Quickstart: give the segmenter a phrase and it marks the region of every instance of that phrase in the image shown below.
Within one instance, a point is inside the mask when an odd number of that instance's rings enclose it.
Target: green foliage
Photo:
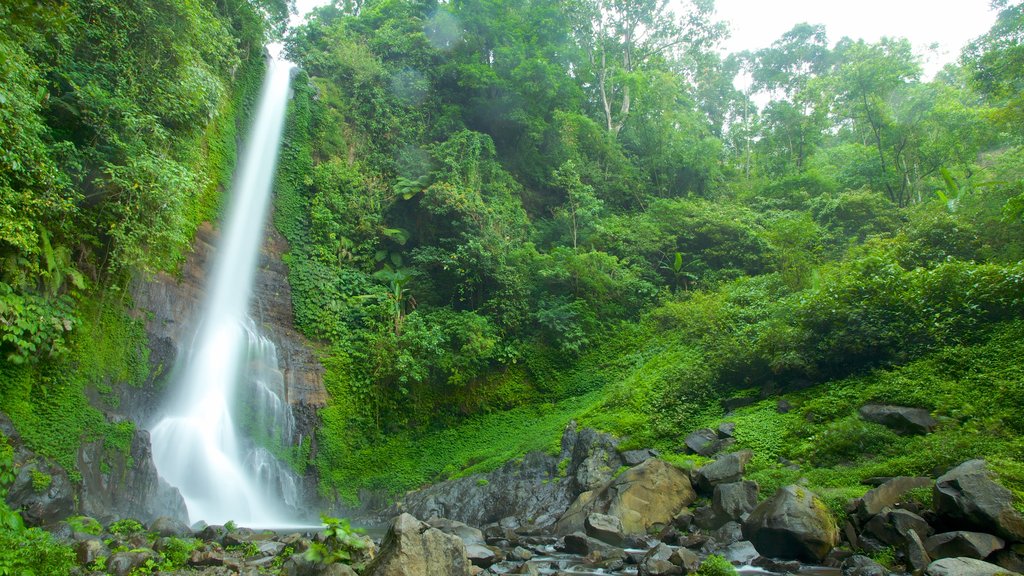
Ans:
[[[110,394],[113,382],[139,387],[149,375],[147,342],[141,323],[131,318],[116,304],[100,304],[89,302],[82,315],[88,320],[71,336],[67,357],[29,365],[8,364],[0,366],[0,409],[11,416],[27,445],[36,452],[54,459],[66,469],[73,478],[77,477],[78,450],[81,443],[102,440],[108,459],[127,459],[135,427],[130,421],[112,425],[87,401],[86,390],[93,390],[103,397]]]
[[[46,473],[36,470],[32,470],[30,473],[33,490],[38,493],[42,493],[48,490],[52,483],[52,477]]]
[[[712,554],[702,561],[696,573],[700,576],[735,576],[737,571],[728,560],[721,556]]]
[[[55,574],[69,574],[75,564],[75,553],[69,546],[59,543],[48,533],[38,528],[20,529],[11,529],[7,527],[0,527],[0,549],[5,550],[0,556],[0,575],[9,576],[39,576]],[[6,509],[6,504],[0,503],[0,508]]]
[[[129,518],[125,518],[112,523],[107,529],[110,533],[116,536],[128,536],[141,533],[145,531],[145,528],[136,520]]]
[[[353,529],[347,519],[342,519],[321,515],[321,520],[325,526],[322,531],[324,538],[322,542],[314,542],[304,554],[305,560],[326,564],[341,562],[346,562],[356,559],[361,551],[367,547],[368,543],[361,529]]]
[[[66,520],[71,528],[76,532],[79,532],[99,536],[102,532],[103,527],[98,521],[93,518],[85,516],[72,516]]]

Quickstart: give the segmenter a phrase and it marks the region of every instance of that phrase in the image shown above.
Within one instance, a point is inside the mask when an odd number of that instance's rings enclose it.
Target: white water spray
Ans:
[[[167,403],[164,417],[151,429],[154,462],[162,477],[182,492],[191,520],[223,525],[230,520],[246,526],[283,526],[297,521],[287,507],[298,503],[296,478],[264,447],[243,448],[236,425],[238,396],[247,399],[246,421],[251,427],[264,426],[262,432],[289,447],[294,428],[273,343],[263,337],[247,314],[280,143],[288,97],[291,65],[281,61],[271,61],[262,89],[254,125],[236,177],[220,244],[216,253],[202,317],[188,357]]]

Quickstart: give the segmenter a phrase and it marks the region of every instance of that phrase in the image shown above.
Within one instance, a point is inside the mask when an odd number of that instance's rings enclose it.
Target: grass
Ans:
[[[756,454],[748,467],[748,478],[758,481],[764,498],[783,485],[804,481],[839,518],[848,500],[862,495],[869,488],[861,482],[869,477],[903,475],[934,476],[970,458],[984,457],[1021,502],[1024,495],[1024,423],[1018,417],[1024,405],[1024,369],[1017,360],[1024,356],[1024,321],[1000,324],[979,344],[948,347],[909,364],[832,381],[784,396],[794,407],[789,413],[779,414],[775,396],[723,415],[716,394],[703,388],[699,355],[651,341],[657,352],[632,355],[630,362],[600,363],[602,355],[594,354],[576,370],[599,372],[590,379],[607,382],[601,387],[556,401],[477,415],[442,430],[393,434],[348,455],[345,466],[326,471],[325,485],[338,499],[354,505],[360,488],[379,490],[391,496],[440,480],[489,471],[532,450],[556,452],[563,429],[570,420],[627,437],[623,447],[652,446],[661,449],[664,459],[684,467],[698,467],[708,460],[680,452],[681,438],[694,429],[727,421],[736,423],[736,449],[749,448]],[[865,423],[856,416],[856,409],[867,402],[885,402],[929,408],[941,422],[937,431],[926,436],[899,436],[878,425]],[[700,394],[691,395],[692,402],[675,403],[680,415],[652,414],[649,402],[666,380],[694,374]],[[568,373],[567,381],[586,380],[585,375]]]

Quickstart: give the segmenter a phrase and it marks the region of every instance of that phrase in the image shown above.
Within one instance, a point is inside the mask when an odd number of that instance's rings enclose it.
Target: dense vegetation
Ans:
[[[391,496],[431,481],[492,468],[529,450],[552,448],[569,419],[622,435],[631,446],[655,446],[682,465],[681,437],[724,418],[723,399],[754,399],[733,414],[740,446],[755,448],[754,477],[767,488],[804,476],[837,510],[867,476],[933,472],[970,457],[986,457],[1020,495],[1024,493],[1022,432],[1024,329],[1024,47],[1024,4],[995,0],[1000,19],[932,80],[925,79],[907,40],[828,40],[823,27],[801,23],[762,51],[722,56],[717,46],[727,32],[706,0],[681,3],[680,14],[653,0],[378,0],[335,2],[286,35],[286,53],[298,66],[277,185],[275,223],[291,244],[287,257],[297,325],[321,346],[330,404],[322,410],[315,464],[323,497],[352,505],[365,487]],[[262,69],[262,43],[282,30],[283,3],[239,0],[24,2],[0,5],[0,307],[0,404],[33,449],[73,468],[76,443],[102,436],[116,449],[126,434],[86,401],[84,392],[148,378],[144,335],[125,312],[132,275],[175,269],[200,222],[214,218]],[[855,417],[856,408],[871,400],[926,406],[943,420],[938,433],[922,438],[901,437]],[[796,407],[785,414],[775,410],[779,395]],[[733,85],[739,74],[750,76],[749,90]]]
[[[182,260],[201,221],[216,219],[223,191],[233,169],[236,143],[262,79],[266,39],[282,32],[288,6],[282,1],[212,0],[208,1],[12,0],[0,6],[0,253],[0,410],[10,416],[29,448],[60,463],[78,481],[77,454],[81,443],[101,440],[109,460],[127,459],[134,428],[133,422],[111,423],[103,412],[117,404],[116,384],[141,385],[151,377],[145,335],[140,322],[130,316],[130,280],[159,271],[173,271]],[[0,499],[0,574],[66,574],[74,555],[69,549],[54,546],[44,531],[26,529]],[[9,440],[0,433],[0,496],[13,479]],[[49,478],[39,478],[44,491]]]
[[[287,38],[288,55],[301,66],[279,182],[277,224],[293,244],[289,257],[297,320],[307,335],[325,342],[331,404],[324,410],[318,464],[323,494],[353,503],[358,489],[371,487],[393,494],[443,477],[488,469],[529,449],[551,448],[571,417],[674,454],[687,432],[722,418],[721,399],[784,394],[798,410],[776,415],[773,398],[738,412],[741,445],[756,447],[762,483],[804,473],[820,490],[848,496],[867,475],[928,472],[972,455],[996,459],[1010,483],[1023,482],[1018,424],[1020,374],[1014,365],[1024,303],[1019,35],[1024,7],[1001,1],[999,23],[929,82],[907,40],[828,40],[822,27],[800,23],[764,50],[722,57],[715,48],[726,32],[706,2],[694,2],[675,15],[659,2],[413,2],[395,0],[324,7]],[[855,409],[866,401],[901,401],[930,408],[946,419],[932,446],[913,445],[855,417]],[[752,79],[746,92],[733,87],[740,72]],[[802,473],[786,471],[779,458],[803,464]]]

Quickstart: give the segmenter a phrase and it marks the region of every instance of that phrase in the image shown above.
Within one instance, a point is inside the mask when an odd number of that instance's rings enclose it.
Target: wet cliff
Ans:
[[[136,282],[131,290],[138,317],[144,321],[150,348],[151,377],[143,389],[121,389],[120,405],[124,414],[143,426],[149,425],[156,416],[164,394],[201,316],[206,280],[218,240],[218,231],[205,223],[197,232],[191,253],[176,275],[161,273],[149,280]],[[317,452],[317,410],[326,403],[326,393],[322,382],[323,368],[317,360],[314,346],[294,329],[291,293],[282,256],[288,249],[287,241],[268,223],[265,231],[249,314],[261,329],[277,346],[279,367],[283,374],[286,388],[286,399],[292,408],[296,423],[295,443],[302,443],[309,439],[311,457]],[[304,481],[303,491],[312,498],[316,493],[316,479],[311,468]]]

